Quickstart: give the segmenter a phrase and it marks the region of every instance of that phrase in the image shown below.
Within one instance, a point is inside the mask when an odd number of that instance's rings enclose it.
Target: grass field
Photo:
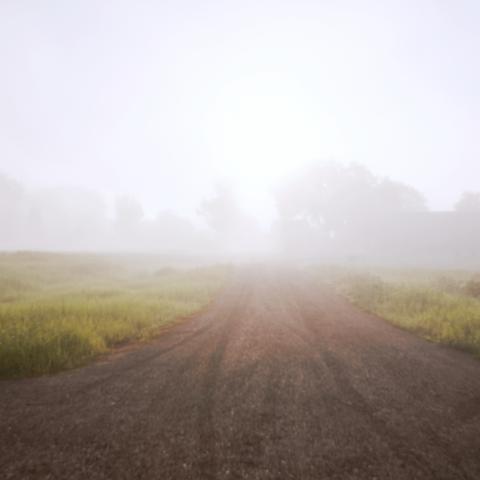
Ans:
[[[129,341],[149,339],[157,334],[162,327],[180,318],[193,314],[206,306],[225,282],[229,269],[224,266],[213,267],[167,268],[163,259],[145,256],[117,256],[18,253],[14,254],[0,254],[0,377],[28,376],[54,372],[80,365],[115,346]]]
[[[355,304],[363,309],[375,313],[394,324],[431,340],[466,350],[480,357],[480,281],[479,276],[470,272],[456,271],[438,272],[434,271],[377,269],[372,271],[349,271],[337,269],[330,273],[339,291],[345,295]]]

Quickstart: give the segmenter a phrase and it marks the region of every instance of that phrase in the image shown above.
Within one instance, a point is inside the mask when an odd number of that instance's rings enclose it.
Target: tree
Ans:
[[[144,216],[144,212],[142,206],[135,198],[128,196],[121,196],[116,198],[115,205],[115,219],[114,221],[115,247],[125,250],[136,250],[143,247],[143,244],[146,239],[145,234],[145,222],[142,222]]]
[[[281,217],[285,219],[304,219],[314,227],[321,229],[328,233],[337,233],[346,225],[363,217],[402,212],[422,211],[426,210],[425,199],[419,192],[412,187],[386,179],[376,177],[366,168],[357,164],[347,166],[334,162],[311,165],[276,193],[277,206]]]
[[[24,190],[20,184],[14,180],[0,174],[0,248],[10,248],[20,242],[25,219],[26,199],[26,195]]]
[[[121,196],[116,199],[115,204],[115,218],[118,225],[123,227],[130,228],[137,226],[143,218],[144,214],[143,209],[140,203],[135,199],[131,197],[127,196]]]
[[[480,213],[480,192],[464,192],[459,200],[454,207],[456,211],[461,212],[475,212]]]
[[[168,211],[162,211],[157,214],[155,219],[149,223],[150,231],[150,239],[153,249],[165,252],[180,252],[187,253],[198,252],[205,249],[205,242],[203,237],[190,220]]]
[[[49,187],[29,191],[29,220],[28,229],[30,242],[34,241],[37,247],[49,249],[78,249],[93,248],[102,246],[107,232],[107,226],[106,205],[103,198],[98,192],[80,187]]]
[[[232,253],[237,253],[249,251],[258,251],[264,248],[265,239],[264,235],[255,219],[251,216],[245,213],[239,205],[231,189],[223,185],[218,185],[212,198],[204,200],[199,207],[198,212],[205,220],[207,224],[217,235],[217,240],[219,243],[219,248]]]
[[[392,216],[410,212],[426,211],[425,197],[412,187],[389,179],[376,177],[366,168],[357,164],[344,165],[334,162],[327,162],[310,165],[281,187],[276,193],[276,202],[280,218],[276,230],[284,233],[282,240],[285,248],[293,252],[297,250],[308,251],[312,254],[331,256],[339,252],[359,252],[372,248],[373,242],[384,236],[385,228]]]
[[[216,185],[215,193],[212,198],[203,200],[197,212],[205,218],[207,225],[215,231],[219,233],[225,234],[235,230],[238,223],[244,220],[245,215],[240,208],[231,190],[227,187],[223,185]]]

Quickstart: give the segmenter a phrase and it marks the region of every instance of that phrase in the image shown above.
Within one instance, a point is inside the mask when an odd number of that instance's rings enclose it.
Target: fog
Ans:
[[[480,95],[480,3],[473,1],[278,1],[208,2],[90,1],[76,2],[3,0],[0,7],[0,250],[149,252],[226,259],[261,257],[302,261],[397,264],[478,268],[480,263]]]

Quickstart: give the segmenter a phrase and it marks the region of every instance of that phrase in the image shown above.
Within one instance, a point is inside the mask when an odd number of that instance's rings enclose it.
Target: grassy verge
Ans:
[[[223,284],[228,272],[228,267],[209,267],[182,269],[166,268],[149,259],[137,259],[130,257],[106,257],[89,255],[3,254],[0,258],[0,377],[15,377],[50,373],[80,365],[120,343],[151,338],[159,332],[160,328],[179,318],[193,314],[206,306]]]
[[[441,274],[429,272],[406,273],[389,271],[375,274],[357,273],[345,273],[335,275],[335,282],[341,291],[355,304],[363,309],[375,313],[394,324],[420,335],[430,340],[449,345],[468,351],[480,357],[480,297],[478,287],[478,279],[470,274],[458,272],[446,272]]]

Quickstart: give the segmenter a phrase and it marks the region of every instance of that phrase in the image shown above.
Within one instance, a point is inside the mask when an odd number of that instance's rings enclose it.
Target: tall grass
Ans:
[[[475,286],[477,280],[465,278],[457,273],[453,274],[448,272],[441,275],[433,276],[428,280],[425,275],[412,276],[411,273],[402,279],[401,272],[397,272],[395,281],[386,281],[381,276],[369,274],[350,274],[336,276],[336,283],[352,302],[364,309],[375,313],[394,324],[431,340],[466,350],[480,357],[480,300],[477,296]]]
[[[136,263],[134,258],[108,257],[84,255],[23,254],[9,255],[3,254],[0,258],[0,377],[26,376],[54,372],[80,365],[119,344],[130,341],[148,339],[157,334],[162,327],[180,318],[190,315],[206,306],[223,284],[228,272],[228,267],[210,267],[183,269],[163,268],[148,262]]]

